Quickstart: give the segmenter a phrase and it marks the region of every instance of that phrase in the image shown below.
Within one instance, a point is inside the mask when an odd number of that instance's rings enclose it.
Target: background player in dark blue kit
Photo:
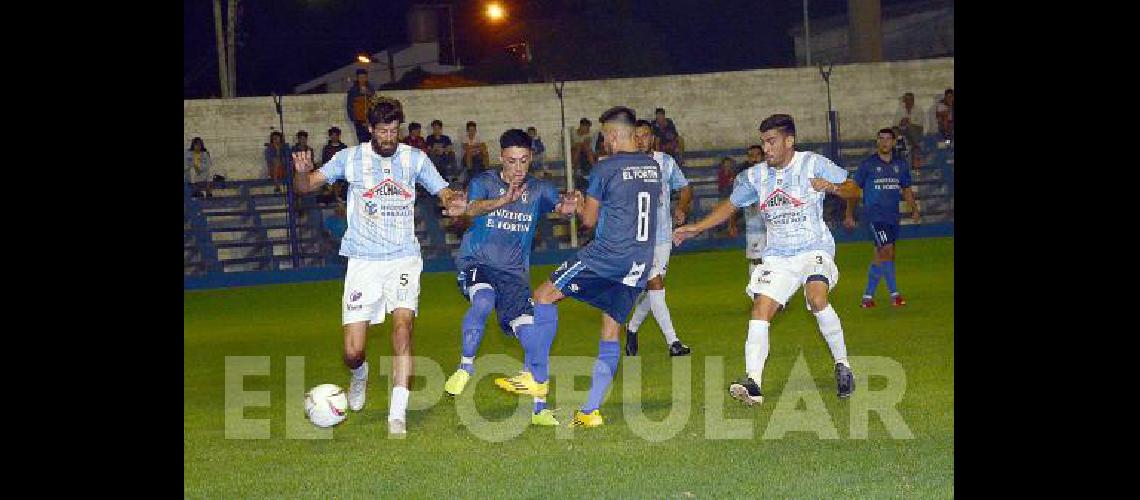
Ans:
[[[629,108],[619,106],[607,110],[600,118],[605,144],[612,155],[593,166],[585,200],[577,207],[584,226],[595,226],[595,237],[570,260],[563,263],[534,293],[534,329],[519,337],[534,371],[503,380],[511,385],[504,388],[512,392],[545,396],[548,388],[549,351],[557,326],[557,302],[566,297],[572,297],[603,311],[601,340],[587,403],[575,413],[572,425],[594,427],[604,424],[599,408],[616,370],[619,359],[621,323],[629,314],[636,298],[645,288],[649,267],[652,263],[658,203],[661,195],[659,166],[653,158],[638,149],[634,138],[635,112]]]
[[[867,288],[862,298],[861,308],[875,307],[873,296],[881,276],[885,276],[894,306],[905,306],[906,302],[897,288],[894,263],[895,249],[894,243],[898,237],[900,216],[899,212],[900,192],[907,202],[912,212],[912,218],[915,223],[920,223],[920,215],[913,192],[909,167],[904,159],[893,156],[896,139],[894,131],[888,127],[878,131],[877,152],[862,162],[854,176],[854,182],[861,189],[865,215],[876,247],[874,258],[869,268]],[[851,230],[855,227],[854,212],[857,199],[848,199],[844,226]]]
[[[575,212],[577,197],[571,196],[562,201],[555,186],[548,181],[535,179],[527,173],[533,157],[530,137],[520,129],[512,129],[503,133],[500,139],[502,171],[484,171],[472,179],[468,187],[466,216],[474,218],[471,226],[464,234],[456,260],[459,291],[472,303],[462,321],[462,355],[459,367],[445,384],[445,390],[452,395],[460,394],[474,370],[473,362],[484,332],[486,320],[492,308],[497,309],[500,327],[505,333],[520,336],[533,325],[533,309],[530,303],[529,260],[536,227],[541,217],[554,209],[567,216]],[[541,398],[536,404],[533,422],[540,425],[558,425]]]

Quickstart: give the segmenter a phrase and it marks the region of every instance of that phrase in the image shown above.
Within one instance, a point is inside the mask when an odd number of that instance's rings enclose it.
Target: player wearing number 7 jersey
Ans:
[[[746,377],[728,387],[732,396],[750,406],[762,402],[760,387],[763,369],[769,350],[769,322],[776,312],[802,285],[808,305],[833,356],[839,398],[849,398],[854,388],[854,379],[848,359],[840,320],[828,301],[828,293],[837,283],[839,274],[834,262],[835,242],[821,214],[825,193],[837,194],[845,198],[858,194],[854,183],[847,180],[847,172],[825,157],[811,152],[795,151],[795,126],[791,115],[777,114],[765,119],[759,126],[765,160],[738,175],[730,199],[723,202],[701,221],[674,230],[674,240],[677,244],[725,221],[739,208],[758,204],[767,229],[767,239],[761,263],[753,272],[746,290],[754,300],[745,348]]]
[[[584,226],[595,227],[595,237],[572,258],[564,263],[534,291],[534,329],[520,338],[533,370],[508,379],[511,385],[503,388],[517,393],[545,396],[548,384],[550,347],[557,328],[557,302],[566,297],[575,298],[602,311],[602,333],[587,403],[575,413],[571,425],[593,427],[604,424],[599,408],[619,363],[621,323],[629,314],[636,298],[646,286],[647,272],[652,263],[658,203],[662,192],[659,165],[652,157],[638,150],[634,137],[635,112],[629,108],[620,106],[609,109],[600,117],[605,144],[613,154],[593,166],[584,203],[577,205]]]

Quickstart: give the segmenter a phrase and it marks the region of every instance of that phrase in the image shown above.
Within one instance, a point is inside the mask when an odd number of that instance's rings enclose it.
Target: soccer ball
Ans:
[[[345,420],[348,403],[346,394],[342,388],[334,384],[322,384],[313,388],[306,394],[304,403],[306,416],[314,425],[324,428],[333,426]]]

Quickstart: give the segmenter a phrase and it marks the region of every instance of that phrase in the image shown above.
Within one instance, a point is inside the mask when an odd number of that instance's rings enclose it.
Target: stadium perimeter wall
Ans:
[[[755,129],[768,114],[783,112],[795,116],[800,141],[823,142],[827,140],[827,88],[817,68],[809,67],[566,82],[564,90],[567,126],[576,126],[581,116],[595,121],[606,108],[619,104],[633,107],[641,117],[651,118],[654,108],[663,107],[685,138],[687,151],[740,148],[757,141]],[[458,139],[467,120],[477,121],[481,139],[487,142],[493,164],[498,162],[497,136],[507,128],[535,126],[547,145],[547,158],[562,156],[559,141],[560,115],[558,99],[550,83],[539,83],[424,90],[403,90],[382,92],[403,101],[408,121],[421,122],[428,134],[431,119],[444,121],[444,133]],[[914,92],[917,106],[927,115],[927,130],[933,130],[933,99],[954,86],[954,58],[836,65],[830,77],[833,108],[838,111],[842,140],[873,139],[877,130],[892,123],[902,93]],[[232,179],[266,178],[262,151],[271,131],[279,126],[272,96],[184,100],[184,150],[195,135],[203,138],[219,171]],[[345,114],[344,93],[284,96],[283,101],[284,129],[290,144],[297,129],[309,131],[310,145],[320,151],[330,126],[338,126],[347,145],[357,144],[354,131]]]

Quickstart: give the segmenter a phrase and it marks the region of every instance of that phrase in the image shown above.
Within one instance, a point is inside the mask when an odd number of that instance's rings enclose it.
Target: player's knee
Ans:
[[[471,299],[472,308],[479,313],[484,315],[489,314],[495,303],[496,299],[496,294],[494,289],[488,287],[476,290]]]
[[[555,302],[558,294],[558,290],[554,288],[550,282],[543,282],[532,294],[532,298],[535,304],[550,304]]]
[[[355,369],[361,366],[365,360],[365,355],[363,349],[358,351],[350,352],[345,352],[343,359],[346,366],[351,369]]]
[[[664,289],[664,280],[662,276],[657,276],[647,281],[646,289],[651,290],[660,290]]]

